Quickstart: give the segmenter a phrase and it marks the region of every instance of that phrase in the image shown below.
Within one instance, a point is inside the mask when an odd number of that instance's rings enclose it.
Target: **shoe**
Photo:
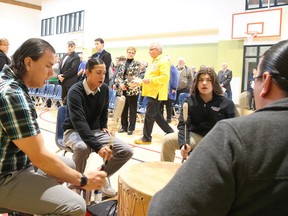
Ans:
[[[102,193],[104,198],[104,196],[111,197],[115,197],[117,195],[117,191],[116,193],[115,189],[112,188],[110,184],[110,182],[106,177],[106,182],[104,186],[102,188]]]
[[[134,143],[136,144],[143,145],[147,145],[151,144],[151,141],[144,141],[141,137],[139,140],[135,140]]]
[[[118,130],[118,133],[123,133],[128,131],[126,130],[122,128]]]
[[[133,133],[133,131],[129,131],[128,130],[127,135],[132,135]]]

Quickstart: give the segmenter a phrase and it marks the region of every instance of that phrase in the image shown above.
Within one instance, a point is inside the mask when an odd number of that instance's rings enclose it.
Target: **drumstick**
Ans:
[[[189,103],[185,102],[183,104],[183,113],[184,127],[185,127],[184,130],[185,136],[184,134],[185,138],[184,138],[185,140],[184,149],[187,150],[187,145],[186,147],[187,139],[187,126],[186,126],[188,115],[188,104]],[[182,163],[187,159],[183,157],[182,162]]]

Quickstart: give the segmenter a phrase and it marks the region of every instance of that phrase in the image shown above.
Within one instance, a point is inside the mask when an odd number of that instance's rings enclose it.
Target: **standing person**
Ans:
[[[119,89],[119,83],[115,82],[119,69],[119,68],[123,63],[124,62],[126,61],[126,57],[125,56],[121,56],[116,58],[116,62],[115,71],[111,81],[112,87],[113,90],[117,90],[118,87]]]
[[[224,91],[226,97],[227,97],[232,100],[232,94],[231,87],[230,83],[232,79],[232,71],[228,69],[228,67],[227,63],[223,63],[222,66],[222,71],[221,69],[218,73],[218,79],[220,84]]]
[[[192,78],[194,78],[196,76],[197,70],[196,72],[196,67],[194,66],[191,67]]]
[[[132,135],[135,129],[137,114],[137,102],[139,94],[141,90],[140,86],[135,84],[135,79],[139,79],[140,66],[140,62],[139,62],[134,59],[136,52],[136,48],[130,45],[127,49],[127,59],[123,63],[119,65],[116,80],[119,86],[118,91],[118,95],[124,95],[126,99],[124,108],[121,117],[121,127],[118,132],[121,133],[127,132],[128,135]]]
[[[78,67],[77,77],[78,81],[82,80],[84,77],[85,76],[86,62],[83,57],[83,54],[78,54],[78,55],[80,59],[80,63]]]
[[[9,58],[8,59],[7,55],[9,48],[9,43],[8,39],[4,38],[1,38],[0,41],[0,71],[2,70],[5,64],[9,65],[11,62]]]
[[[135,140],[135,144],[151,144],[152,138],[151,134],[153,129],[154,121],[158,124],[161,129],[166,133],[170,133],[174,132],[173,130],[165,120],[163,116],[160,111],[160,101],[167,100],[168,94],[168,88],[170,76],[170,64],[166,57],[162,53],[162,47],[159,43],[155,42],[150,45],[149,49],[149,53],[153,60],[152,61],[151,65],[149,65],[145,73],[142,86],[142,96],[147,96],[147,106],[144,123],[143,132],[143,137],[138,140]]]
[[[105,81],[104,81],[109,87],[110,85],[110,81],[109,79],[110,67],[112,67],[112,58],[110,53],[104,49],[104,40],[102,38],[98,38],[94,40],[95,42],[96,53],[91,56],[91,58],[100,58],[104,61],[106,70]]]
[[[89,190],[98,189],[102,187],[105,181],[106,173],[102,171],[93,171],[83,174],[71,168],[76,166],[71,159],[55,155],[45,148],[44,140],[37,122],[37,114],[33,102],[28,93],[28,87],[40,88],[53,73],[52,67],[54,62],[55,52],[54,48],[47,42],[41,39],[33,38],[27,40],[17,49],[12,58],[12,62],[10,66],[4,66],[3,70],[0,74],[0,103],[1,111],[0,116],[1,120],[0,147],[0,207],[32,214],[43,215],[63,215],[84,216],[86,211],[86,204],[84,199],[61,183],[66,182],[83,188]]]
[[[197,215],[211,215],[215,216],[226,215],[243,215],[247,216],[262,215],[270,215],[277,216],[288,215],[287,197],[288,193],[288,162],[287,145],[288,135],[287,131],[288,123],[288,39],[274,45],[264,53],[260,60],[254,79],[254,94],[257,110],[249,115],[220,121],[215,126],[202,140],[194,150],[188,159],[180,168],[168,184],[160,191],[153,196],[148,211],[148,216]],[[177,196],[177,202],[174,201]]]
[[[168,99],[165,101],[161,101],[160,106],[160,110],[163,116],[164,110],[164,104],[166,108],[166,119],[167,123],[171,123],[172,117],[173,102],[176,100],[177,89],[178,83],[178,73],[177,69],[172,63],[170,57],[167,57],[171,65],[170,68],[170,76],[168,90]]]
[[[173,162],[175,158],[175,152],[177,149],[181,149],[182,158],[186,158],[189,152],[193,150],[200,141],[213,127],[217,122],[223,119],[232,118],[239,115],[236,113],[236,107],[232,101],[223,96],[223,92],[216,75],[215,71],[211,68],[202,67],[193,80],[190,97],[185,100],[188,104],[188,116],[186,124],[186,132],[185,129],[185,123],[183,117],[183,112],[180,112],[178,127],[178,133],[176,132],[166,135],[163,140],[161,152],[161,161],[169,161]]]
[[[72,85],[76,83],[78,79],[77,75],[78,69],[80,63],[80,59],[78,55],[75,51],[76,46],[74,42],[75,41],[69,41],[67,44],[67,52],[62,59],[60,63],[60,73],[58,76],[59,81],[62,86],[62,100],[64,105],[66,105],[66,97],[69,90]]]
[[[128,144],[117,138],[113,138],[108,130],[108,126],[109,88],[104,82],[106,70],[104,62],[99,58],[90,58],[87,62],[85,71],[86,77],[85,79],[72,86],[67,96],[67,116],[63,124],[64,134],[63,140],[65,145],[70,147],[74,151],[73,158],[76,165],[76,170],[82,172],[85,170],[88,158],[91,152],[95,152],[108,162],[104,169],[109,177],[122,167],[133,155],[133,151]],[[108,181],[103,189],[102,187],[102,192],[109,196],[115,196],[116,192],[109,186]],[[109,149],[109,144],[113,144],[113,149]]]
[[[253,77],[254,77],[257,71],[258,70],[254,68],[253,70],[248,72],[248,79],[247,90],[250,94],[249,99],[249,105],[248,109],[254,111],[256,109],[255,105],[254,94],[253,90],[254,86],[254,81]]]
[[[177,92],[176,103],[178,103],[180,93],[189,93],[192,83],[193,78],[192,74],[191,69],[186,66],[186,62],[184,58],[183,57],[179,57],[178,60],[178,64],[176,67],[178,71],[179,76],[178,83]]]

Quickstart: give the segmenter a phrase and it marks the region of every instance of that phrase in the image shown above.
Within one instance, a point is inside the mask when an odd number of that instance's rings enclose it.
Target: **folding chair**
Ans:
[[[57,103],[61,105],[61,106],[63,105],[62,100],[62,87],[61,85],[57,85],[56,88],[54,95],[53,99],[52,97],[52,102],[53,106],[57,106]]]
[[[52,97],[53,99],[55,92],[54,94],[55,90],[55,84],[48,84],[45,93],[42,98],[43,102],[43,105],[44,107],[49,105],[47,104],[49,99],[51,100],[51,107],[52,105]]]
[[[148,98],[145,96],[142,101],[142,103],[140,107],[137,111],[137,115],[139,116],[140,122],[144,122],[144,118],[146,111],[146,109]]]
[[[59,149],[58,152],[62,150],[64,150],[63,157],[68,152],[73,153],[73,151],[70,147],[66,147],[63,142],[63,134],[64,132],[62,126],[66,116],[66,106],[60,106],[58,109],[57,115],[56,126],[55,140],[56,144]]]

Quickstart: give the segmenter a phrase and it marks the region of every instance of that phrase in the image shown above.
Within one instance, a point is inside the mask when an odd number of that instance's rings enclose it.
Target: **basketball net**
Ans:
[[[247,35],[247,41],[248,45],[251,45],[253,41],[254,38],[257,37],[258,32],[248,32],[250,33],[246,32],[245,32]]]

